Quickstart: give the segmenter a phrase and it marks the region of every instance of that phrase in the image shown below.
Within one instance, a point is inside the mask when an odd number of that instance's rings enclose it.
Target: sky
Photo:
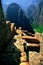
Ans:
[[[37,5],[37,3],[41,0],[1,0],[4,13],[6,12],[7,8],[8,5],[12,3],[16,3],[19,4],[22,9],[25,10],[32,4]]]
[[[8,5],[9,4],[13,3],[13,2],[18,4],[23,8],[25,9],[26,8],[32,3],[32,0],[2,0],[2,4]]]
[[[41,0],[0,0],[3,2],[1,3],[7,5],[12,3],[15,2],[13,3],[18,3],[21,7],[21,8],[25,9],[33,3],[34,5],[37,1],[37,3]]]
[[[6,5],[10,4],[14,2],[14,3],[18,3],[21,7],[25,9],[33,3],[34,5],[36,2],[39,3],[37,2],[41,0],[2,0],[2,3]]]

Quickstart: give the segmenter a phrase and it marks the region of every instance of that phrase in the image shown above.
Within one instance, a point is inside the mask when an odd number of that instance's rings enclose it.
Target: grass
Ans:
[[[39,32],[42,33],[43,31],[43,25],[39,26],[38,26],[34,28],[35,32]]]

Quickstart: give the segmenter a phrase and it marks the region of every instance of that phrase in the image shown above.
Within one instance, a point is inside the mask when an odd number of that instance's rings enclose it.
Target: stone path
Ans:
[[[40,53],[37,53],[37,52],[29,52],[29,61],[30,61],[30,65],[43,65],[43,39],[42,39],[42,41],[40,42]],[[42,37],[43,38],[43,37]]]

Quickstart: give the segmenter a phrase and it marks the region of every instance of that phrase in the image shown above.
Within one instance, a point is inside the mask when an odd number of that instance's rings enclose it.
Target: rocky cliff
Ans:
[[[31,24],[34,23],[36,23],[34,24],[41,26],[39,25],[43,25],[43,1],[41,1],[37,6],[33,5],[32,4],[29,8],[28,6],[27,12],[27,16]]]

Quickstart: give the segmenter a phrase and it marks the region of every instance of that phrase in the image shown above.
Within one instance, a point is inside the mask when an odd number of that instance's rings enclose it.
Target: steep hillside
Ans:
[[[0,8],[0,21],[5,21],[4,15],[1,5]]]
[[[30,22],[30,23],[35,22],[39,25],[42,25],[43,23],[43,2],[41,2],[36,8],[35,5],[31,5],[27,10],[27,16]]]
[[[41,1],[37,6],[33,5],[32,5],[29,7],[28,8],[26,13],[28,14],[26,14],[28,19],[29,20],[33,27],[34,28],[40,28],[38,29],[43,30],[42,26],[43,28],[43,1]],[[42,30],[42,32],[43,32],[43,31]]]

